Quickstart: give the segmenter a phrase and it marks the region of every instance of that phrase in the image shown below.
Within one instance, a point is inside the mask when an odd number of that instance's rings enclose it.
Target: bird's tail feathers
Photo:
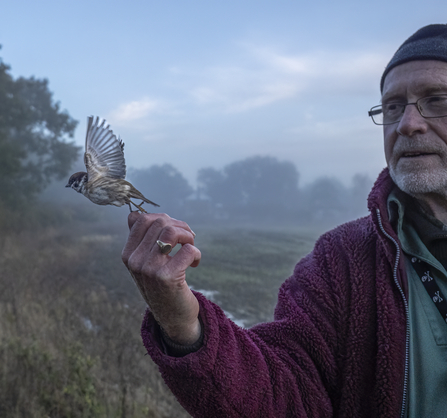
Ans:
[[[143,196],[143,199],[141,200],[145,200],[143,201],[157,207],[159,207],[161,206],[151,201]]]
[[[161,206],[154,202],[153,202],[145,197],[142,193],[137,190],[133,190],[131,194],[131,197],[135,199],[139,199],[154,206],[159,207]]]

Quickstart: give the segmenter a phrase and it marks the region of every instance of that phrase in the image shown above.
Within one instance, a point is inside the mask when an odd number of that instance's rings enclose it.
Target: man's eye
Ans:
[[[389,103],[391,104],[384,105],[384,112],[387,113],[395,113],[399,111],[402,107],[402,105],[401,104],[393,103]]]
[[[428,116],[436,117],[437,116],[443,116],[447,114],[447,96],[430,96],[421,101],[419,105]]]
[[[441,96],[434,96],[426,98],[426,103],[432,105],[445,105],[447,102],[447,97]]]
[[[434,102],[435,101],[446,100],[446,96],[439,95],[441,96],[432,96],[426,97],[426,101]]]

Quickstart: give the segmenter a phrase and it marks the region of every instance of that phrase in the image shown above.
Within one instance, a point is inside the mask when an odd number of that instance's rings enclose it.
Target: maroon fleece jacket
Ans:
[[[209,418],[272,417],[400,417],[402,409],[406,383],[407,324],[405,291],[406,279],[402,257],[397,242],[397,237],[388,220],[387,197],[394,185],[387,170],[383,170],[367,199],[371,215],[337,227],[320,237],[313,251],[297,264],[292,275],[281,287],[273,322],[259,324],[250,329],[242,329],[227,318],[219,307],[197,293],[204,333],[204,344],[199,350],[180,358],[171,357],[165,354],[157,326],[150,312],[146,314],[142,328],[142,338],[147,351],[158,366],[165,381],[180,402],[192,416]]]

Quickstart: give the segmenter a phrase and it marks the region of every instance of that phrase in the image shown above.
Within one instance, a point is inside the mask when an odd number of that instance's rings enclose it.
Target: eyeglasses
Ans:
[[[372,107],[368,113],[368,114],[376,125],[387,125],[397,123],[402,119],[406,106],[411,105],[415,105],[422,117],[427,118],[438,118],[447,116],[447,95],[438,95],[434,96],[431,96],[420,98],[416,102],[403,104],[404,103],[388,103]]]

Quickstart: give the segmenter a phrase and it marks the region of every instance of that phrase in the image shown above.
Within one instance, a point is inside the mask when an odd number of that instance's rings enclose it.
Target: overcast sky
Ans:
[[[399,45],[419,28],[431,23],[447,23],[447,0],[321,1],[276,0],[174,1],[129,0],[123,1],[87,0],[15,0],[2,2],[0,17],[0,57],[11,66],[13,76],[47,78],[55,99],[79,122],[75,137],[76,142],[83,147],[87,115],[103,116],[126,143],[125,153],[127,166],[141,168],[155,164],[171,163],[193,183],[199,168],[213,166],[219,169],[231,162],[255,155],[269,155],[295,163],[301,176],[301,184],[306,184],[321,175],[336,176],[347,184],[355,173],[365,173],[374,179],[385,164],[382,148],[382,131],[368,119],[367,110],[380,101],[379,80],[384,68]]]

